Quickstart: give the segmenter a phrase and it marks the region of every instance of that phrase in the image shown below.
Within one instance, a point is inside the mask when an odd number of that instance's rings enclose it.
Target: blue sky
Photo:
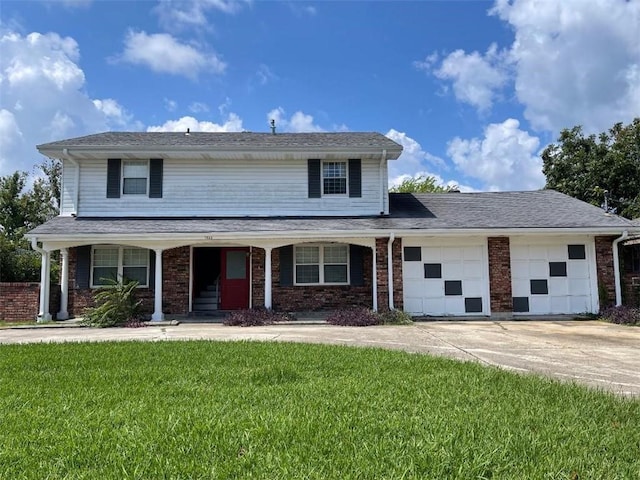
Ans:
[[[328,2],[203,0],[185,1],[111,1],[97,0],[21,1],[3,0],[0,9],[0,176],[18,169],[29,171],[41,160],[35,144],[109,130],[268,131],[269,118],[276,119],[278,131],[378,131],[403,144],[405,153],[389,166],[392,181],[418,174],[436,175],[441,183],[459,185],[464,190],[529,190],[543,187],[540,152],[556,138],[561,128],[582,124],[587,132],[598,132],[640,115],[640,0],[537,0],[382,2]]]

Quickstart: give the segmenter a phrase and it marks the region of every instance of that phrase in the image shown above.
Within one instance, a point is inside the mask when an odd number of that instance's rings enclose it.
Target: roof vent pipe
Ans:
[[[190,128],[188,127],[186,132],[185,135],[185,136],[189,136],[190,134]]]
[[[274,135],[276,134],[276,130],[275,119],[271,119],[270,122],[271,133]]]

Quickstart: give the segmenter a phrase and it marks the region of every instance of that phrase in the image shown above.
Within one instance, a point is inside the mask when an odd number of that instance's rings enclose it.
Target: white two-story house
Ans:
[[[400,157],[402,147],[379,133],[144,133],[110,132],[38,145],[41,154],[63,161],[61,215],[29,232],[33,247],[43,255],[39,319],[78,317],[93,300],[92,292],[109,278],[137,280],[151,318],[257,307],[288,311],[326,310],[359,306],[377,309],[401,308],[414,315],[463,315],[474,316],[597,312],[602,301],[620,300],[621,292],[616,244],[638,228],[628,221],[554,191],[492,193],[388,194],[387,163]],[[49,277],[51,252],[61,250],[62,266],[60,312],[49,312]]]

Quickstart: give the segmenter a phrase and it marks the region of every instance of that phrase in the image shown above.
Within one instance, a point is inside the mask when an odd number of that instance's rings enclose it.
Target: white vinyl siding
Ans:
[[[108,280],[123,281],[137,281],[142,288],[148,286],[149,257],[149,251],[146,249],[131,247],[109,246],[94,246],[92,250],[91,279],[91,287],[97,287],[109,284]]]
[[[204,159],[173,160],[164,158],[163,197],[151,199],[144,195],[127,195],[122,198],[106,198],[107,160],[82,160],[80,199],[80,215],[87,216],[273,216],[317,216],[376,215],[380,213],[386,189],[380,189],[380,160],[362,160],[362,198],[350,198],[345,195],[331,195],[321,198],[308,198],[308,177],[306,160]]]

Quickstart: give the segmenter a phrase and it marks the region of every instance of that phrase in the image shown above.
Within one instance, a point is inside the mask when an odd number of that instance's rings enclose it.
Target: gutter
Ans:
[[[395,310],[394,303],[394,294],[393,287],[394,283],[393,272],[392,244],[394,243],[395,235],[392,231],[389,236],[387,247],[387,257],[388,263],[387,267],[388,271],[388,302],[389,310]]]
[[[616,238],[612,243],[613,256],[614,268],[614,275],[615,293],[616,301],[615,305],[618,306],[622,305],[621,283],[618,246],[619,243],[628,237],[628,232],[629,231],[625,230],[620,237]]]

